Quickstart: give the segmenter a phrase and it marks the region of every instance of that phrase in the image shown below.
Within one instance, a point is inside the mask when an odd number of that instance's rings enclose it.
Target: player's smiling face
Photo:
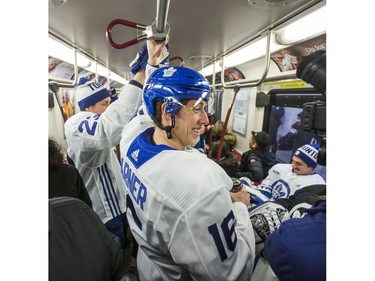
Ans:
[[[310,167],[298,157],[297,156],[293,156],[292,159],[292,165],[294,173],[295,173],[298,175],[310,175],[313,173],[314,169]]]
[[[181,141],[184,146],[193,146],[197,141],[200,135],[200,131],[203,125],[209,123],[208,117],[205,111],[205,107],[206,103],[203,101],[194,107],[194,105],[197,100],[189,100],[185,106],[186,107],[181,107],[176,116],[176,125],[173,132],[177,138]]]

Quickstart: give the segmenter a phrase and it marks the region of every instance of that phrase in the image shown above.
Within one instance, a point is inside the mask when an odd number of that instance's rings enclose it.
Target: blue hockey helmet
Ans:
[[[176,67],[166,67],[160,68],[154,71],[147,81],[144,88],[143,97],[147,110],[150,116],[155,115],[154,101],[159,100],[164,100],[167,105],[167,113],[173,117],[183,105],[179,102],[186,99],[197,99],[199,102],[203,100],[208,102],[210,95],[210,88],[207,79],[199,73],[189,68],[174,66]]]

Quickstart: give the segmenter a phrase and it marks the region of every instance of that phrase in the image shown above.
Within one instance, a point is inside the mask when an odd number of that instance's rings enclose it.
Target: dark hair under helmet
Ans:
[[[182,105],[181,105],[180,101],[186,99],[200,99],[206,101],[208,101],[210,94],[210,88],[207,79],[199,73],[194,70],[184,67],[163,67],[154,71],[147,81],[144,88],[143,97],[147,110],[150,116],[155,115],[154,100],[164,100],[167,104],[167,111],[169,115],[175,115]]]

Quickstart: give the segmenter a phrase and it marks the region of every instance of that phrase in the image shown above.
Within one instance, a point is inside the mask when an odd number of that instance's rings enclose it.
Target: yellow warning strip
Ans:
[[[293,80],[283,81],[270,82],[267,82],[263,84],[266,85],[279,85],[280,88],[302,88],[307,86],[307,83],[301,80],[297,79]]]

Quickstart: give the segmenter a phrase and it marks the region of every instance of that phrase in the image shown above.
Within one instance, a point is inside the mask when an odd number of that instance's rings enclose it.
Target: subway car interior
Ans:
[[[27,244],[30,249],[20,250],[31,264],[21,271],[19,262],[5,267],[5,274],[9,279],[19,274],[48,281],[49,213],[45,198],[48,192],[47,137],[56,141],[60,146],[65,163],[69,163],[68,144],[64,127],[69,118],[80,112],[76,94],[79,81],[83,78],[93,81],[118,98],[134,76],[132,66],[137,55],[150,39],[161,44],[167,40],[167,67],[183,67],[195,70],[208,80],[211,98],[209,120],[211,127],[205,134],[205,154],[223,168],[227,145],[238,165],[249,148],[253,132],[266,132],[270,138],[268,150],[275,155],[277,163],[284,164],[291,163],[297,149],[305,144],[320,145],[315,171],[328,183],[327,260],[327,280],[371,279],[370,258],[364,259],[362,265],[352,265],[352,260],[366,253],[343,252],[343,246],[373,250],[374,246],[368,237],[357,239],[358,233],[370,233],[371,210],[356,212],[363,207],[371,206],[373,187],[363,179],[370,174],[371,145],[362,143],[371,139],[372,101],[371,86],[372,76],[371,49],[366,53],[367,46],[371,46],[369,26],[373,20],[372,9],[361,6],[360,11],[352,10],[349,4],[333,3],[323,0],[245,0],[227,1],[207,0],[203,1],[139,0],[49,0],[36,9],[33,3],[22,4],[23,14],[6,20],[6,24],[18,23],[5,29],[6,48],[5,65],[9,66],[3,77],[13,76],[6,83],[10,93],[22,92],[22,107],[7,106],[4,117],[18,115],[16,123],[4,121],[4,128],[16,137],[6,142],[7,150],[4,165],[11,177],[21,181],[7,197],[4,211],[21,209],[16,218],[8,214],[6,224],[17,222],[11,229],[19,229],[6,235],[4,240],[13,239],[5,253],[10,261],[19,259],[19,251],[12,244]],[[354,193],[359,187],[362,200],[353,200]],[[30,161],[20,176],[20,169],[25,158]],[[124,257],[128,259],[133,248],[128,248]],[[40,20],[37,11],[30,17],[30,11],[41,10]],[[14,11],[21,9],[19,3],[14,3]],[[48,91],[48,102],[44,95],[37,92]],[[13,198],[22,198],[22,204],[14,202]],[[115,150],[120,160],[119,143]],[[358,230],[359,225],[366,225],[365,229]],[[262,182],[252,181],[255,187]],[[14,157],[14,151],[23,151]],[[63,107],[68,102],[71,109]],[[30,24],[30,31],[24,28]],[[13,57],[21,61],[15,63]],[[216,133],[215,126],[221,129]]]

